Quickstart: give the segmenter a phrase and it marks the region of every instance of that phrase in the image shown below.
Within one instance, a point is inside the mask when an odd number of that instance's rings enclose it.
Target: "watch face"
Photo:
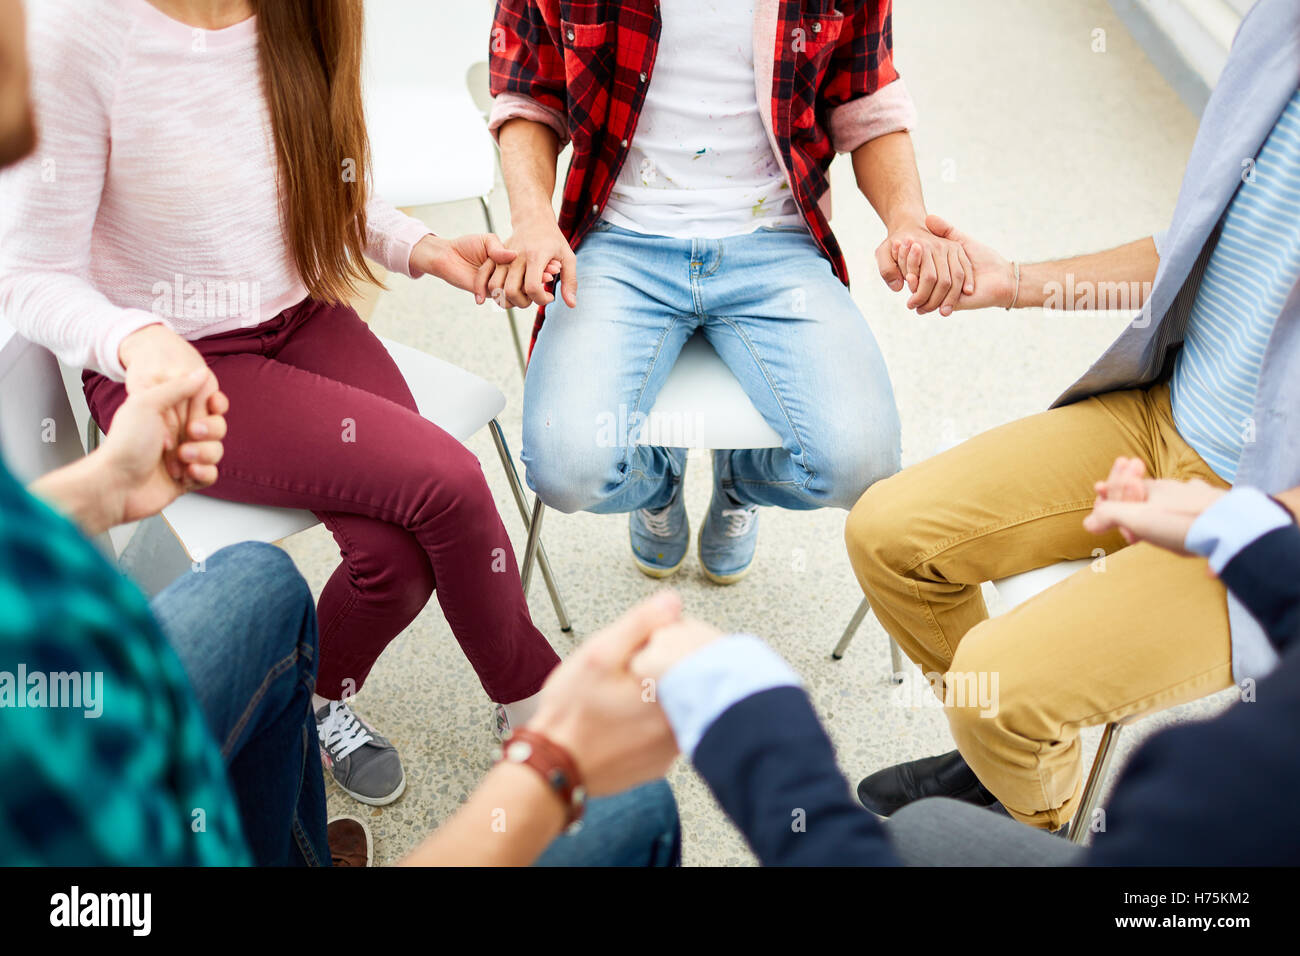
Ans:
[[[533,752],[532,745],[525,741],[513,741],[507,748],[505,754],[506,758],[513,762],[521,763],[529,759]]]

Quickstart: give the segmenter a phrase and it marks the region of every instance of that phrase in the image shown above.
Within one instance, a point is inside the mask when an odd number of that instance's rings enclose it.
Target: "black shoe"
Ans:
[[[996,797],[983,786],[957,750],[949,753],[899,764],[869,775],[858,784],[857,797],[864,807],[879,816],[888,817],[907,804],[929,797],[947,797],[982,807],[991,807],[998,804]]]

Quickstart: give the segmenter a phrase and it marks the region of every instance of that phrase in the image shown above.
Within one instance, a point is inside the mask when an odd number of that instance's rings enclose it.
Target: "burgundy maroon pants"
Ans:
[[[230,401],[227,438],[218,481],[206,493],[225,500],[311,510],[334,535],[343,560],[323,589],[318,606],[321,652],[317,693],[337,699],[345,688],[359,689],[381,652],[423,609],[434,589],[452,630],[492,701],[510,703],[536,693],[559,659],[530,619],[512,547],[477,459],[461,443],[418,414],[410,390],[384,347],[350,307],[327,305],[308,299],[260,325],[195,341]],[[105,431],[125,396],[125,386],[88,371],[82,378],[92,415]]]

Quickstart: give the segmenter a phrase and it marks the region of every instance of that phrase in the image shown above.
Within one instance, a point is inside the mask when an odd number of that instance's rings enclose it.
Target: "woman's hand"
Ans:
[[[155,324],[140,329],[125,338],[119,348],[119,358],[126,372],[125,385],[129,397],[161,383],[184,378],[192,373],[204,372],[199,387],[188,397],[166,411],[163,420],[173,436],[179,441],[208,416],[215,413],[214,402],[220,394],[217,380],[200,353],[188,342],[165,325]],[[167,458],[166,466],[172,479],[178,481],[183,477],[185,466],[172,451]],[[228,409],[228,401],[220,395],[221,415]],[[207,436],[198,434],[191,437],[202,439]]]
[[[411,255],[412,273],[416,275],[427,274],[435,276],[455,287],[475,294],[476,304],[483,304],[488,297],[487,282],[493,268],[499,265],[510,265],[519,254],[506,248],[494,233],[464,236],[450,240],[427,234],[413,249]]]
[[[631,670],[630,663],[654,632],[679,620],[681,600],[670,592],[661,592],[634,607],[619,620],[586,642],[551,674],[543,690],[538,712],[526,726],[566,749],[577,763],[589,796],[611,795],[662,776],[667,771],[678,752],[673,732],[649,685]]]

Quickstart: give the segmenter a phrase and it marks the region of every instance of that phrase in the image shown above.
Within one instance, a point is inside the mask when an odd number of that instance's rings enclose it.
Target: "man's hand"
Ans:
[[[973,272],[967,274],[974,279],[974,288],[964,292],[954,305],[956,310],[966,310],[995,307],[1008,309],[1012,304],[1016,290],[1013,264],[994,250],[972,239],[938,216],[930,214],[926,221],[927,228],[936,236],[959,243],[968,257]]]
[[[429,274],[441,279],[455,287],[474,294],[477,304],[483,304],[488,296],[485,279],[496,266],[506,267],[515,260],[518,254],[506,248],[495,234],[464,235],[450,240],[427,234],[413,249],[410,258],[411,270],[414,275]]]
[[[928,218],[926,223],[908,222],[891,228],[888,236],[876,251],[877,262],[883,279],[892,290],[899,291],[906,285],[912,294],[906,304],[921,315],[937,310],[944,316],[952,314],[962,294],[974,294],[978,280],[970,258],[960,242],[931,232]]]
[[[655,631],[647,645],[631,660],[632,671],[641,677],[657,680],[683,660],[724,635],[721,631],[709,624],[693,619],[684,619]]]
[[[165,413],[164,421],[171,434],[179,436],[193,424],[201,421],[212,412],[210,406],[219,389],[216,377],[208,368],[204,357],[188,342],[163,324],[153,324],[140,329],[126,337],[119,347],[119,358],[126,372],[125,382],[128,396],[162,383],[184,378],[201,370],[205,373],[198,389]],[[167,459],[167,469],[173,480],[181,480],[185,466],[172,452]]]
[[[576,256],[552,217],[544,214],[535,220],[518,223],[516,231],[506,244],[508,249],[518,251],[518,258],[507,266],[498,264],[484,279],[488,294],[501,307],[526,308],[533,304],[544,306],[554,301],[554,296],[544,287],[559,275],[561,294],[569,308],[576,308],[578,287]]]
[[[577,763],[590,796],[610,795],[657,778],[667,771],[677,753],[674,735],[664,713],[629,664],[654,632],[679,620],[681,600],[670,592],[662,592],[635,606],[622,618],[586,642],[552,673],[544,686],[538,712],[526,726],[566,749]]]
[[[1187,481],[1145,479],[1145,467],[1138,460],[1121,458],[1116,461],[1108,480],[1097,484],[1098,496],[1092,512],[1083,522],[1087,530],[1099,536],[1117,528],[1129,544],[1145,541],[1179,554],[1187,554],[1184,541],[1195,520],[1227,492],[1198,479]]]
[[[89,461],[99,462],[99,478],[105,496],[109,524],[130,522],[154,515],[185,492],[209,486],[216,481],[226,432],[225,414],[229,403],[219,391],[209,401],[210,414],[189,423],[184,440],[169,424],[174,408],[196,397],[206,386],[205,369],[131,393],[115,414],[110,431]],[[173,475],[169,464],[173,458],[181,464],[180,475]]]

